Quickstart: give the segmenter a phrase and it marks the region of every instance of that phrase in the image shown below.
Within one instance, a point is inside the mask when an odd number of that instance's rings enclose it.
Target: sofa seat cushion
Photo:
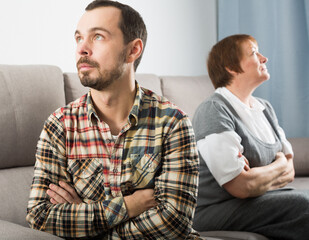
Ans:
[[[56,236],[40,231],[24,227],[7,221],[1,220],[0,221],[0,233],[1,239],[12,240],[21,240],[19,239],[26,240],[43,240],[41,239],[48,240],[58,240],[63,239]]]
[[[292,187],[299,190],[309,190],[309,178],[307,177],[295,177],[293,182],[290,183],[286,186],[288,187]]]
[[[206,239],[210,239],[207,237],[211,237],[216,239],[227,240],[267,240],[269,239],[259,234],[248,232],[229,231],[207,231],[205,232],[199,232],[199,233],[202,237],[206,237]]]
[[[34,169],[32,165],[31,167],[24,167],[4,169],[0,170],[0,190],[1,188],[0,201],[1,205],[0,210],[0,219],[11,222],[27,227],[29,225],[26,221],[26,213],[30,190],[30,186],[32,181]]]

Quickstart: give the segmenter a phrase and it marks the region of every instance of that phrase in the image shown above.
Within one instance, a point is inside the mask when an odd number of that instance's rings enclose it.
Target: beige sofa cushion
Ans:
[[[28,223],[26,221],[26,213],[27,205],[29,198],[30,188],[33,177],[34,170],[33,165],[29,167],[24,167],[12,168],[0,170],[0,190],[1,188],[0,201],[1,205],[0,210],[0,219],[12,222],[23,226],[28,227]]]
[[[140,86],[148,89],[154,92],[158,95],[162,96],[161,81],[158,76],[157,76],[153,74],[137,74],[136,76],[136,80],[137,80]]]
[[[209,97],[214,92],[214,88],[208,76],[204,75],[205,76],[189,77],[165,76],[161,78],[162,88],[163,95],[169,100],[175,104],[185,112],[189,115],[190,119],[192,120],[196,109],[202,101]]]
[[[309,174],[309,138],[291,138],[287,139],[289,140],[293,148],[294,154],[294,164],[295,172],[297,176],[308,176]]]
[[[0,220],[0,231],[1,239],[10,240],[56,240],[60,240],[63,239],[48,233],[28,228],[12,223]]]
[[[61,106],[65,104],[65,100],[63,88],[63,74],[59,67],[49,66],[25,65],[21,66],[17,65],[0,65],[0,100],[1,104],[0,119],[1,146],[0,163],[0,169],[19,166],[29,166],[34,164],[35,160],[34,155],[38,137],[42,129],[44,122],[51,113]]]
[[[64,73],[64,88],[65,92],[66,104],[67,104],[82,96],[86,93],[88,92],[88,88],[84,87],[80,82],[80,80],[77,74],[78,73]]]
[[[82,96],[83,95],[88,92],[88,88],[84,87],[80,82],[80,80],[77,74],[78,73],[64,73],[64,81],[66,98],[66,102],[67,104]],[[162,95],[160,79],[155,75],[153,74],[136,74],[136,79],[142,87],[144,87],[153,91],[158,95]]]

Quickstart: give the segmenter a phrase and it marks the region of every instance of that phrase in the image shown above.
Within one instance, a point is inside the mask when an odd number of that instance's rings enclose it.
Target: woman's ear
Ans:
[[[239,74],[239,73],[235,71],[230,69],[227,67],[225,67],[226,71],[228,72],[234,77]]]
[[[127,60],[128,63],[134,62],[135,60],[139,58],[142,53],[143,49],[143,43],[141,39],[138,38],[129,43],[128,53]]]

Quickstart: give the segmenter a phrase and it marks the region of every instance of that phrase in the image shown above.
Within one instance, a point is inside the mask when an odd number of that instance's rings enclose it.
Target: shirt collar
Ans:
[[[87,106],[87,114],[88,120],[91,125],[92,121],[92,117],[95,119],[93,120],[100,121],[95,109],[92,101],[91,94],[90,90],[89,89],[87,96],[86,102]]]
[[[138,115],[142,100],[144,92],[143,90],[135,80],[136,88],[136,95],[134,101],[133,106],[130,112],[129,116],[129,120],[131,124],[135,126],[136,125],[138,124]],[[87,107],[87,116],[90,123],[92,123],[92,119],[96,121],[100,121],[100,120],[97,114],[92,101],[91,94],[90,90],[89,90],[86,101]]]
[[[251,96],[250,101],[250,103],[251,107],[249,107],[245,104],[236,96],[230,91],[225,87],[221,87],[216,89],[216,92],[221,94],[222,95],[233,104],[236,104],[241,107],[247,110],[259,111],[263,111],[265,108],[266,107],[255,98],[256,97]]]
[[[131,124],[131,125],[136,126],[138,123],[138,116],[141,105],[142,100],[144,93],[143,89],[141,88],[137,82],[138,81],[135,81],[136,87],[136,94],[133,106],[129,115],[129,120]]]

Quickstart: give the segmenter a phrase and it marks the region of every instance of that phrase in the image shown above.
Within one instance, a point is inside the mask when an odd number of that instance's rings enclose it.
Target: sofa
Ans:
[[[61,239],[45,232],[30,229],[25,219],[30,187],[32,181],[35,158],[35,150],[38,138],[43,126],[44,122],[52,112],[79,97],[88,91],[80,82],[76,73],[63,73],[58,66],[36,65],[0,65],[0,100],[2,104],[0,115],[0,131],[1,135],[0,152],[0,187],[1,191],[0,198],[0,239]],[[192,120],[196,107],[215,90],[207,76],[190,77],[180,76],[159,76],[152,74],[137,74],[136,78],[140,85],[168,98],[187,113]],[[309,189],[309,138],[291,138],[290,140],[294,148],[296,177],[294,182],[289,185],[299,189]],[[262,236],[252,233],[239,232],[213,231],[199,233],[208,239],[268,239]]]

